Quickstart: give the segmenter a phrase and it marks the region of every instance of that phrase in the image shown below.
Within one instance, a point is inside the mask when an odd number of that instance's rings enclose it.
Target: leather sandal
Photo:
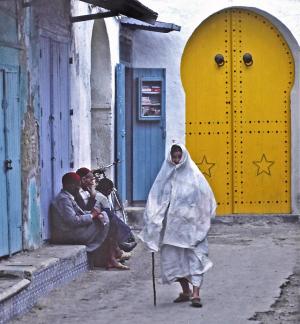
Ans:
[[[129,252],[125,252],[123,251],[121,255],[118,259],[120,260],[118,261],[122,261],[129,260],[131,258],[132,254]]]
[[[180,293],[178,297],[172,302],[177,303],[190,301],[190,294],[186,295],[188,294]]]
[[[192,298],[191,299],[191,305],[192,307],[196,307],[201,308],[202,306],[201,300],[200,297],[194,297]]]

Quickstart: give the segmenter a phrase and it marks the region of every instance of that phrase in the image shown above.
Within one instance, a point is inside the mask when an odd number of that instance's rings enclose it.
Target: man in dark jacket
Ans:
[[[52,231],[51,236],[51,241],[54,243],[67,244],[84,244],[87,248],[87,252],[92,252],[101,246],[107,235],[109,228],[109,220],[106,214],[95,209],[88,212],[83,211],[77,204],[74,199],[80,187],[80,178],[75,172],[68,172],[62,178],[62,184],[63,188],[51,203],[51,227]]]

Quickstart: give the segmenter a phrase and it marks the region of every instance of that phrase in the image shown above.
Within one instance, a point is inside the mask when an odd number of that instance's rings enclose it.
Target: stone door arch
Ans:
[[[106,25],[104,20],[95,20],[92,34],[91,53],[91,157],[92,167],[96,167],[99,164],[104,165],[110,163],[113,155],[113,137],[112,133],[113,127],[112,98],[112,79],[111,56],[108,35]]]

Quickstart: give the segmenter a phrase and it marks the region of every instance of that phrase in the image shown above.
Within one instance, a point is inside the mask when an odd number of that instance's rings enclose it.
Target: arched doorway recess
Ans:
[[[113,142],[113,124],[112,101],[112,79],[111,56],[108,35],[106,25],[104,20],[95,20],[93,30],[91,48],[91,159],[92,167],[96,167],[97,165],[105,165],[111,162],[113,158],[113,151],[114,147]]]
[[[291,136],[290,97],[294,79],[294,61],[290,48],[280,32],[270,21],[260,14],[246,9],[233,8],[221,11],[210,17],[197,28],[187,43],[182,59],[181,74],[186,96],[186,142],[191,155],[214,189],[218,203],[218,214],[269,213],[291,213]]]

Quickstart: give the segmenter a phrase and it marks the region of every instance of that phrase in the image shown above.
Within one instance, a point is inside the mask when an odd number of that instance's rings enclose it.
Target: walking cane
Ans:
[[[154,303],[155,308],[156,306],[156,294],[155,279],[155,265],[154,252],[152,252],[152,275],[153,289]]]

